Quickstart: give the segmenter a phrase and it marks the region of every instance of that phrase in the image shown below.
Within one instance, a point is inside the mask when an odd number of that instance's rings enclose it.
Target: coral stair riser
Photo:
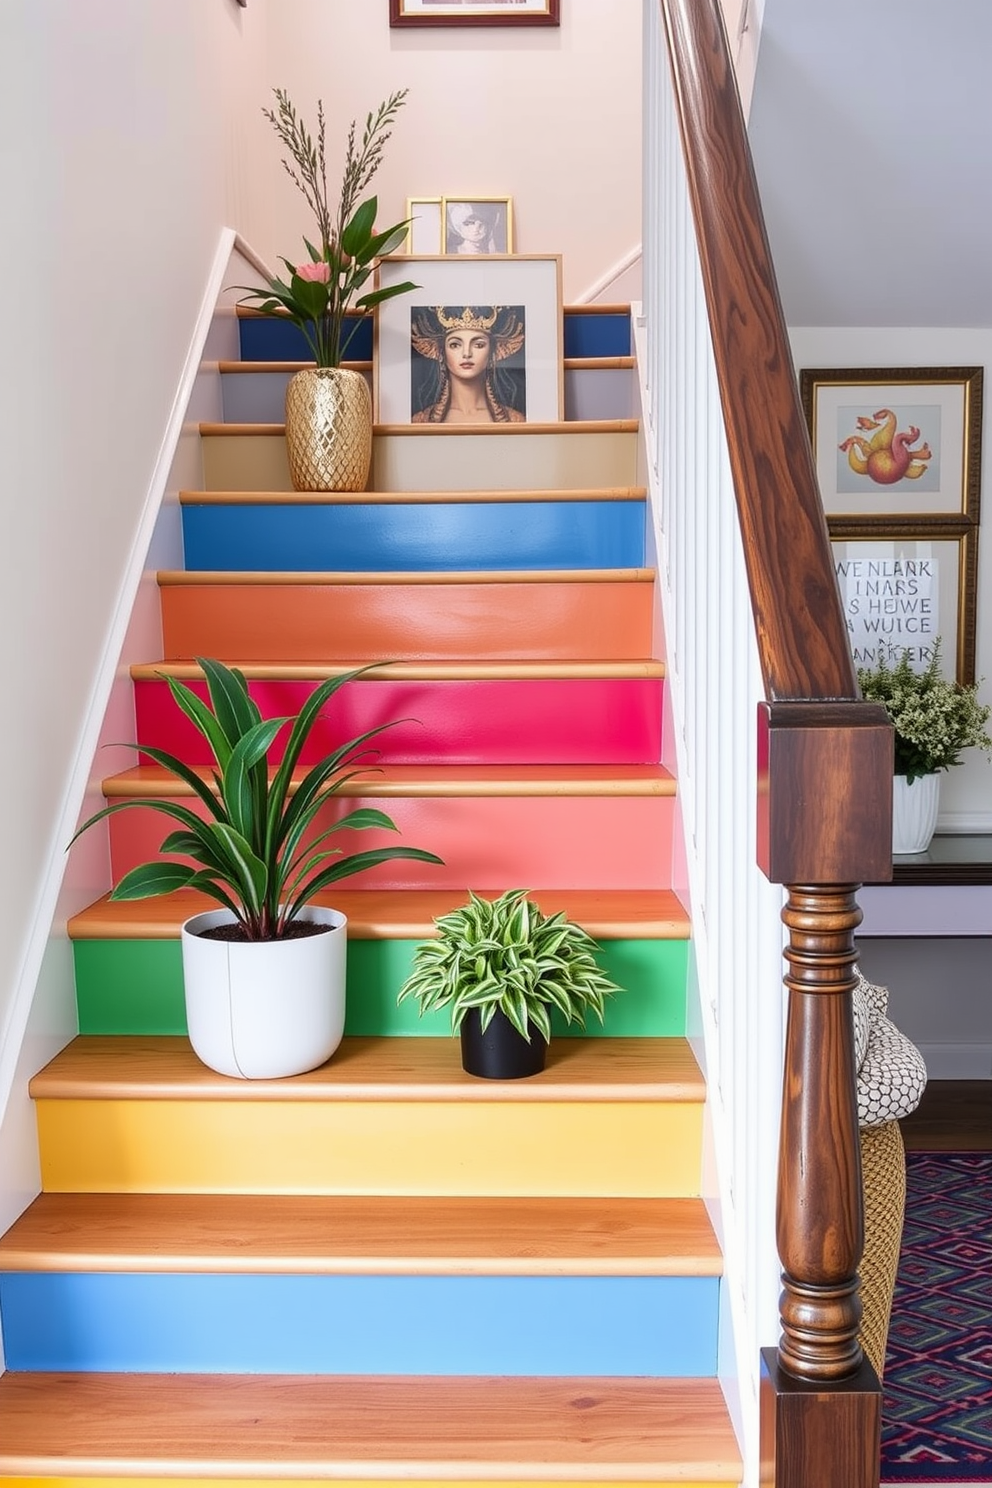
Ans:
[[[582,1375],[693,1377],[715,1373],[718,1287],[715,1277],[398,1276],[47,1273],[0,1274],[6,1365],[14,1370],[49,1370],[398,1375]]]
[[[644,499],[587,500],[541,500],[537,492],[529,502],[491,501],[361,502],[357,499],[322,502],[291,500],[269,503],[238,501],[235,492],[215,502],[195,493],[182,493],[182,513],[185,565],[188,570],[296,571],[439,570],[590,569],[636,567],[644,565],[645,520]]]
[[[164,654],[172,660],[211,655],[227,660],[330,662],[362,660],[580,660],[621,661],[652,655],[653,573],[649,570],[628,570],[517,575],[275,574],[160,574]]]
[[[455,679],[384,677],[374,673],[344,686],[315,728],[302,755],[302,763],[312,763],[344,742],[387,721],[392,726],[373,742],[381,763],[520,764],[650,763],[661,758],[662,677],[655,675],[616,677]],[[175,705],[164,678],[146,667],[134,680],[136,740],[176,754],[192,765],[210,763],[203,737]],[[246,666],[249,690],[264,717],[294,716],[318,684],[317,680],[253,676]],[[206,685],[192,669],[173,669],[163,664],[161,672],[175,672],[200,696],[206,698]],[[285,734],[278,738],[271,757],[278,763]],[[644,672],[659,669],[643,662]]]
[[[427,849],[444,859],[441,865],[403,860],[388,862],[363,873],[362,884],[369,888],[443,889],[475,884],[602,889],[666,888],[670,886],[675,797],[663,771],[650,781],[650,789],[608,795],[609,785],[597,784],[584,793],[523,794],[513,785],[485,794],[474,784],[457,794],[448,770],[438,785],[397,779],[404,767],[396,767],[380,787],[363,779],[317,814],[313,830],[319,832],[349,810],[370,807],[386,811],[398,828],[395,833],[376,828],[355,832],[344,828],[331,845],[345,852],[406,845]],[[149,806],[138,805],[109,818],[111,867],[115,880],[135,866],[156,857],[171,822]],[[127,797],[161,795],[163,777],[150,766],[112,778],[103,788],[110,805]],[[180,803],[204,817],[207,807],[185,789]]]

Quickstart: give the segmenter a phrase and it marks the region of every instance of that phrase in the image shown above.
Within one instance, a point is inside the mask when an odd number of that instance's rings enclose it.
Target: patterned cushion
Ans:
[[[858,970],[858,985],[853,995],[859,1124],[863,1127],[875,1127],[906,1116],[919,1105],[927,1080],[925,1064],[918,1048],[887,1019],[888,989],[869,983]]]

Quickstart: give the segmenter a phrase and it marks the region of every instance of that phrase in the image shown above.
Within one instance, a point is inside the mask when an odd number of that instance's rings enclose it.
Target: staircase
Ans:
[[[390,863],[328,898],[350,919],[346,1040],[326,1067],[292,1080],[240,1082],[214,1075],[194,1058],[185,1037],[178,926],[207,902],[191,892],[128,906],[102,899],[72,920],[80,1036],[32,1080],[45,1190],[0,1241],[0,1311],[8,1371],[0,1381],[0,1477],[22,1483],[108,1479],[651,1483],[696,1488],[741,1481],[741,1461],[716,1372],[721,1255],[701,1197],[704,1083],[686,1039],[688,919],[670,884],[677,825],[676,783],[661,765],[664,665],[654,653],[655,605],[637,453],[627,313],[566,311],[566,424],[473,431],[416,427],[377,428],[371,492],[338,496],[291,491],[280,419],[283,387],[299,351],[287,327],[250,315],[241,320],[243,362],[224,365],[225,424],[202,426],[204,489],[182,493],[186,569],[160,575],[165,657],[133,669],[137,738],[198,762],[195,736],[174,713],[162,674],[197,680],[194,654],[240,664],[264,713],[289,713],[327,672],[375,658],[390,664],[345,688],[317,748],[393,717],[406,720],[382,737],[382,770],[350,785],[351,805],[384,799],[406,842],[439,852],[446,866]],[[446,1025],[394,1000],[417,944],[470,887],[483,894],[525,886],[546,911],[564,909],[601,941],[603,966],[625,990],[610,1001],[605,1028],[555,1038],[543,1076],[504,1084],[466,1077]],[[162,819],[134,810],[109,821],[114,877],[157,851]],[[142,763],[104,782],[108,800],[157,792],[161,772]]]

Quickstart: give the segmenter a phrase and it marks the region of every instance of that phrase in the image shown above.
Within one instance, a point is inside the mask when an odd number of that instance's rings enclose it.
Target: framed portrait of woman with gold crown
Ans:
[[[383,301],[377,308],[374,367],[375,417],[378,424],[515,427],[527,423],[560,422],[563,412],[561,256],[476,255],[463,261],[446,255],[403,255],[383,258],[377,274],[380,289],[413,281],[417,288]]]

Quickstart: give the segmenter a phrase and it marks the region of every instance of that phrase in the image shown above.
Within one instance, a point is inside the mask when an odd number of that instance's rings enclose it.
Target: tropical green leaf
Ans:
[[[189,886],[196,877],[196,869],[176,863],[156,861],[139,865],[125,874],[111,891],[110,898],[116,901],[129,901],[164,895]]]
[[[350,256],[355,256],[364,248],[371,238],[378,207],[378,198],[374,196],[361,203],[341,234],[341,249]]]
[[[197,664],[204,673],[213,711],[231,746],[249,730],[262,720],[259,709],[250,695],[246,678],[238,669],[228,667],[209,658],[197,657]]]

